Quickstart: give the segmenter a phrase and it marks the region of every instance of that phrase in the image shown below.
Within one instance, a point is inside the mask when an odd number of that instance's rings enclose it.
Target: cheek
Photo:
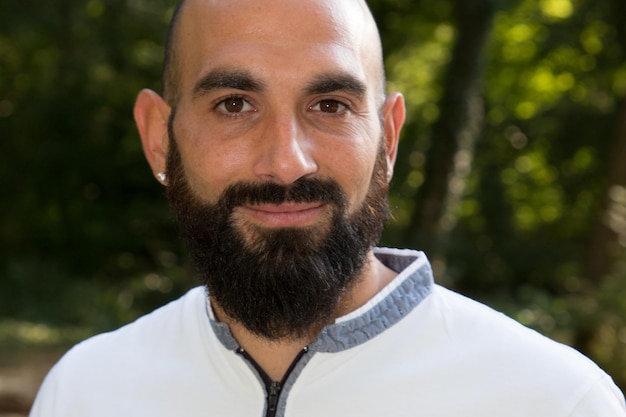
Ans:
[[[183,168],[188,182],[191,188],[198,197],[207,202],[215,202],[227,186],[238,180],[242,179],[241,167],[248,163],[247,158],[248,151],[241,146],[237,141],[225,142],[214,137],[209,133],[199,134],[200,130],[192,129],[181,129],[177,139]]]
[[[357,140],[348,140],[344,138],[337,139],[332,145],[328,145],[325,152],[328,156],[329,164],[333,166],[331,175],[337,180],[347,194],[351,211],[360,206],[364,200],[369,189],[372,175],[375,164],[378,151],[379,142],[360,132]]]
[[[352,172],[356,174],[353,178],[355,192],[351,202],[351,207],[354,208],[360,206],[365,199],[370,187],[371,180],[375,163],[375,158],[372,158],[371,155],[367,155],[367,158],[363,157],[358,160],[358,166],[355,166]]]

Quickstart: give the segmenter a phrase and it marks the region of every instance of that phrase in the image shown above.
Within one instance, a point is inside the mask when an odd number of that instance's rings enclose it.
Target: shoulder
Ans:
[[[64,356],[70,358],[92,350],[107,350],[112,346],[120,347],[135,342],[142,344],[152,343],[157,339],[164,339],[172,332],[179,332],[205,318],[206,298],[205,290],[201,287],[197,287],[190,290],[181,297],[143,316],[132,322],[113,331],[94,336],[78,344]]]
[[[431,333],[436,334],[446,342],[439,345],[437,356],[449,355],[446,360],[449,365],[463,371],[478,386],[490,386],[491,393],[497,397],[524,398],[547,404],[555,402],[555,410],[560,409],[564,415],[596,415],[578,412],[587,406],[590,410],[614,410],[616,415],[624,416],[624,397],[610,377],[592,361],[571,347],[553,340],[499,312],[481,303],[439,286],[435,286],[431,295],[424,303],[424,314],[431,316],[431,324],[440,330],[430,329]]]
[[[134,321],[116,330],[94,336],[78,344],[68,351],[55,366],[48,378],[57,378],[72,379],[79,383],[81,378],[90,379],[89,374],[105,375],[143,366],[150,366],[150,362],[159,360],[158,356],[168,355],[187,348],[189,344],[181,343],[181,339],[198,336],[209,326],[206,317],[206,294],[203,288],[198,287],[191,290],[181,297]]]
[[[80,343],[66,353],[45,378],[33,405],[31,416],[54,416],[65,417],[121,415],[118,411],[129,405],[130,397],[138,399],[150,393],[149,387],[162,380],[162,369],[173,369],[182,374],[193,373],[195,368],[191,358],[202,356],[200,352],[205,344],[197,341],[210,331],[206,311],[206,294],[203,288],[195,288],[180,298],[114,331],[95,336]],[[111,400],[111,393],[116,393],[118,398]],[[156,403],[147,400],[145,404]]]
[[[551,361],[558,356],[557,364],[569,361],[576,363],[588,368],[597,368],[594,364],[578,352],[570,347],[551,339],[484,304],[439,286],[435,284],[431,296],[425,301],[423,313],[430,316],[430,321],[439,326],[443,336],[451,342],[462,342],[463,350],[469,354],[477,355],[481,352],[486,352],[493,361],[501,356],[509,360],[521,361],[525,358],[537,362],[547,359]]]

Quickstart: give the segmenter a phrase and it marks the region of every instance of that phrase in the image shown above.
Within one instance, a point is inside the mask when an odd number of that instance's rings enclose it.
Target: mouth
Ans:
[[[313,225],[318,222],[325,210],[326,203],[315,202],[311,203],[285,203],[276,205],[272,204],[244,205],[237,208],[240,214],[248,218],[253,222],[261,226],[273,228],[304,227]]]

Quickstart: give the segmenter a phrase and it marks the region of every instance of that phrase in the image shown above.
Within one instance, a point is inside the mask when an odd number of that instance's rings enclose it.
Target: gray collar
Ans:
[[[394,325],[407,315],[431,292],[433,284],[433,276],[431,266],[423,253],[418,251],[383,248],[375,248],[374,253],[381,262],[391,269],[399,273],[397,277],[363,306],[345,316],[338,318],[334,323],[327,326],[320,332],[316,341],[308,347],[312,351],[334,353],[357,346],[375,337]],[[211,325],[217,337],[228,350],[236,350],[239,346],[226,324],[216,321],[211,311],[211,307],[207,303],[207,308]]]

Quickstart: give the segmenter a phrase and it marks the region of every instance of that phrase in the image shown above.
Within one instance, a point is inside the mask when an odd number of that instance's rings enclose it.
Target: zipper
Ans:
[[[268,388],[267,406],[267,410],[266,417],[274,417],[276,414],[278,402],[279,397],[282,386],[281,382],[272,381]]]
[[[259,374],[265,386],[266,394],[266,410],[265,417],[275,417],[278,409],[278,404],[280,397],[281,391],[285,383],[299,361],[309,350],[308,346],[305,346],[299,353],[293,361],[286,372],[281,381],[273,381],[267,374],[243,348],[239,348],[235,351],[249,362]]]

